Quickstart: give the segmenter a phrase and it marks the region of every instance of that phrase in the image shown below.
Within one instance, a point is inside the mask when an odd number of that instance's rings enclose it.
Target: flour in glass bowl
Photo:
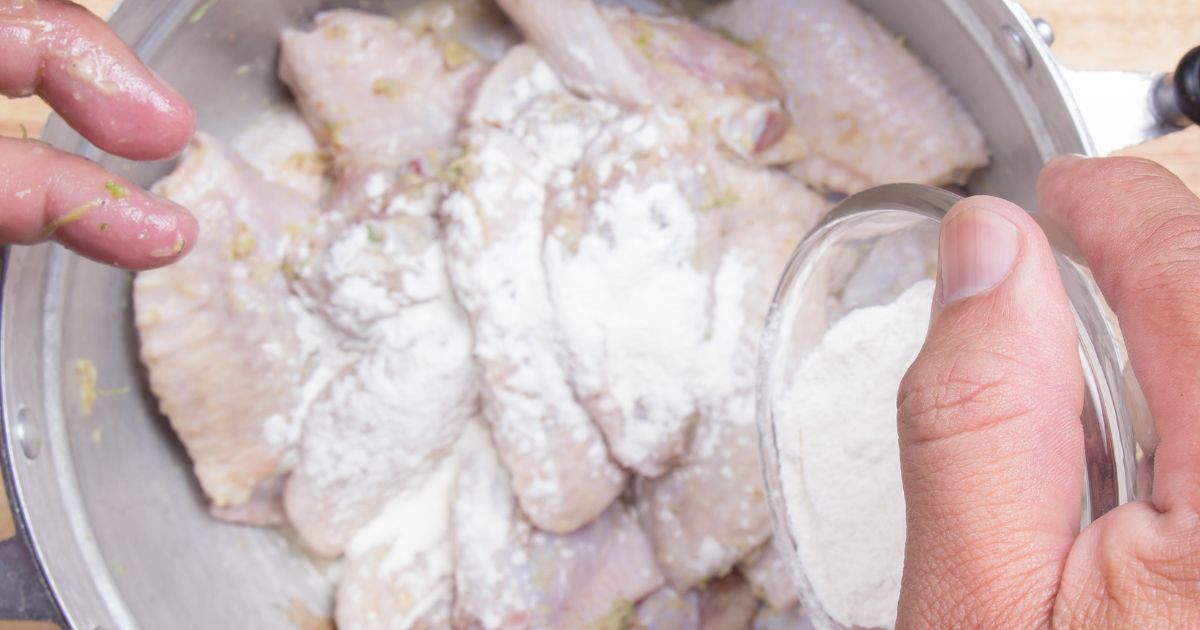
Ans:
[[[781,400],[776,418],[781,479],[791,531],[805,576],[822,608],[837,622],[847,627],[894,628],[902,571],[905,540],[905,511],[896,428],[896,392],[901,379],[919,352],[927,330],[934,283],[928,279],[911,287],[891,304],[856,309],[834,324],[798,369],[790,389]]]

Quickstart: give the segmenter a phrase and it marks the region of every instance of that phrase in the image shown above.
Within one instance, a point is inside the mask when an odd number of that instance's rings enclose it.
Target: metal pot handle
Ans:
[[[59,616],[57,607],[46,586],[42,576],[25,542],[19,534],[6,540],[0,541],[0,620],[31,621],[59,621]]]
[[[1082,118],[1092,136],[1097,153],[1104,155],[1177,131],[1193,123],[1200,124],[1200,46],[1185,55],[1174,73],[1158,73],[1107,71],[1082,71],[1063,69],[1063,73],[1074,96]],[[1039,33],[1050,32],[1039,25]]]

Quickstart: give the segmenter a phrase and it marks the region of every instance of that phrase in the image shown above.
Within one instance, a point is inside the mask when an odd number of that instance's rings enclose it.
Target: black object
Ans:
[[[1180,62],[1174,74],[1174,83],[1177,106],[1182,114],[1196,124],[1200,124],[1200,45],[1187,53]]]

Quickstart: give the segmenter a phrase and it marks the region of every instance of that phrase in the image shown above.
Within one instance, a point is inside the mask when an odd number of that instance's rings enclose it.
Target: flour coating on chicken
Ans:
[[[523,510],[537,527],[560,533],[572,532],[601,514],[624,487],[625,475],[612,461],[601,435],[569,387],[557,350],[558,340],[541,257],[548,186],[557,181],[570,181],[571,170],[589,141],[615,113],[614,108],[592,104],[568,93],[531,48],[517,47],[501,62],[483,87],[472,115],[463,156],[456,162],[457,189],[443,205],[450,272],[457,295],[473,321],[476,355],[484,374],[483,408]]]
[[[772,544],[753,407],[757,346],[775,285],[794,247],[831,208],[824,191],[852,191],[893,180],[959,184],[988,158],[979,130],[937,78],[875,22],[846,0],[730,0],[703,12],[699,22],[653,0],[437,0],[390,17],[336,8],[282,34],[279,73],[296,103],[266,112],[228,148],[204,134],[158,191],[194,210],[205,231],[191,256],[171,268],[139,274],[133,294],[151,389],[186,447],[217,518],[267,526],[288,523],[308,553],[338,559],[334,622],[343,630],[630,628],[652,630],[808,627],[785,561]],[[849,259],[843,306],[868,303],[884,278],[856,275]],[[926,243],[896,242],[872,255],[911,259]],[[924,271],[924,260],[888,269],[897,278]]]

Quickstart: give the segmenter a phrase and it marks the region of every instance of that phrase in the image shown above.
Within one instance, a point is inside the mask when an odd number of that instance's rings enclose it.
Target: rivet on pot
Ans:
[[[31,424],[30,415],[27,409],[23,406],[18,408],[15,419],[15,432],[17,439],[22,451],[27,458],[33,460],[39,455],[42,444],[41,439],[37,434]]]
[[[1019,68],[1031,68],[1033,64],[1033,58],[1024,40],[1015,28],[1005,24],[1001,29],[1000,44],[1004,52],[1010,61]]]
[[[1039,36],[1046,45],[1049,46],[1053,44],[1055,40],[1055,34],[1050,23],[1041,18],[1034,18],[1033,23]]]

